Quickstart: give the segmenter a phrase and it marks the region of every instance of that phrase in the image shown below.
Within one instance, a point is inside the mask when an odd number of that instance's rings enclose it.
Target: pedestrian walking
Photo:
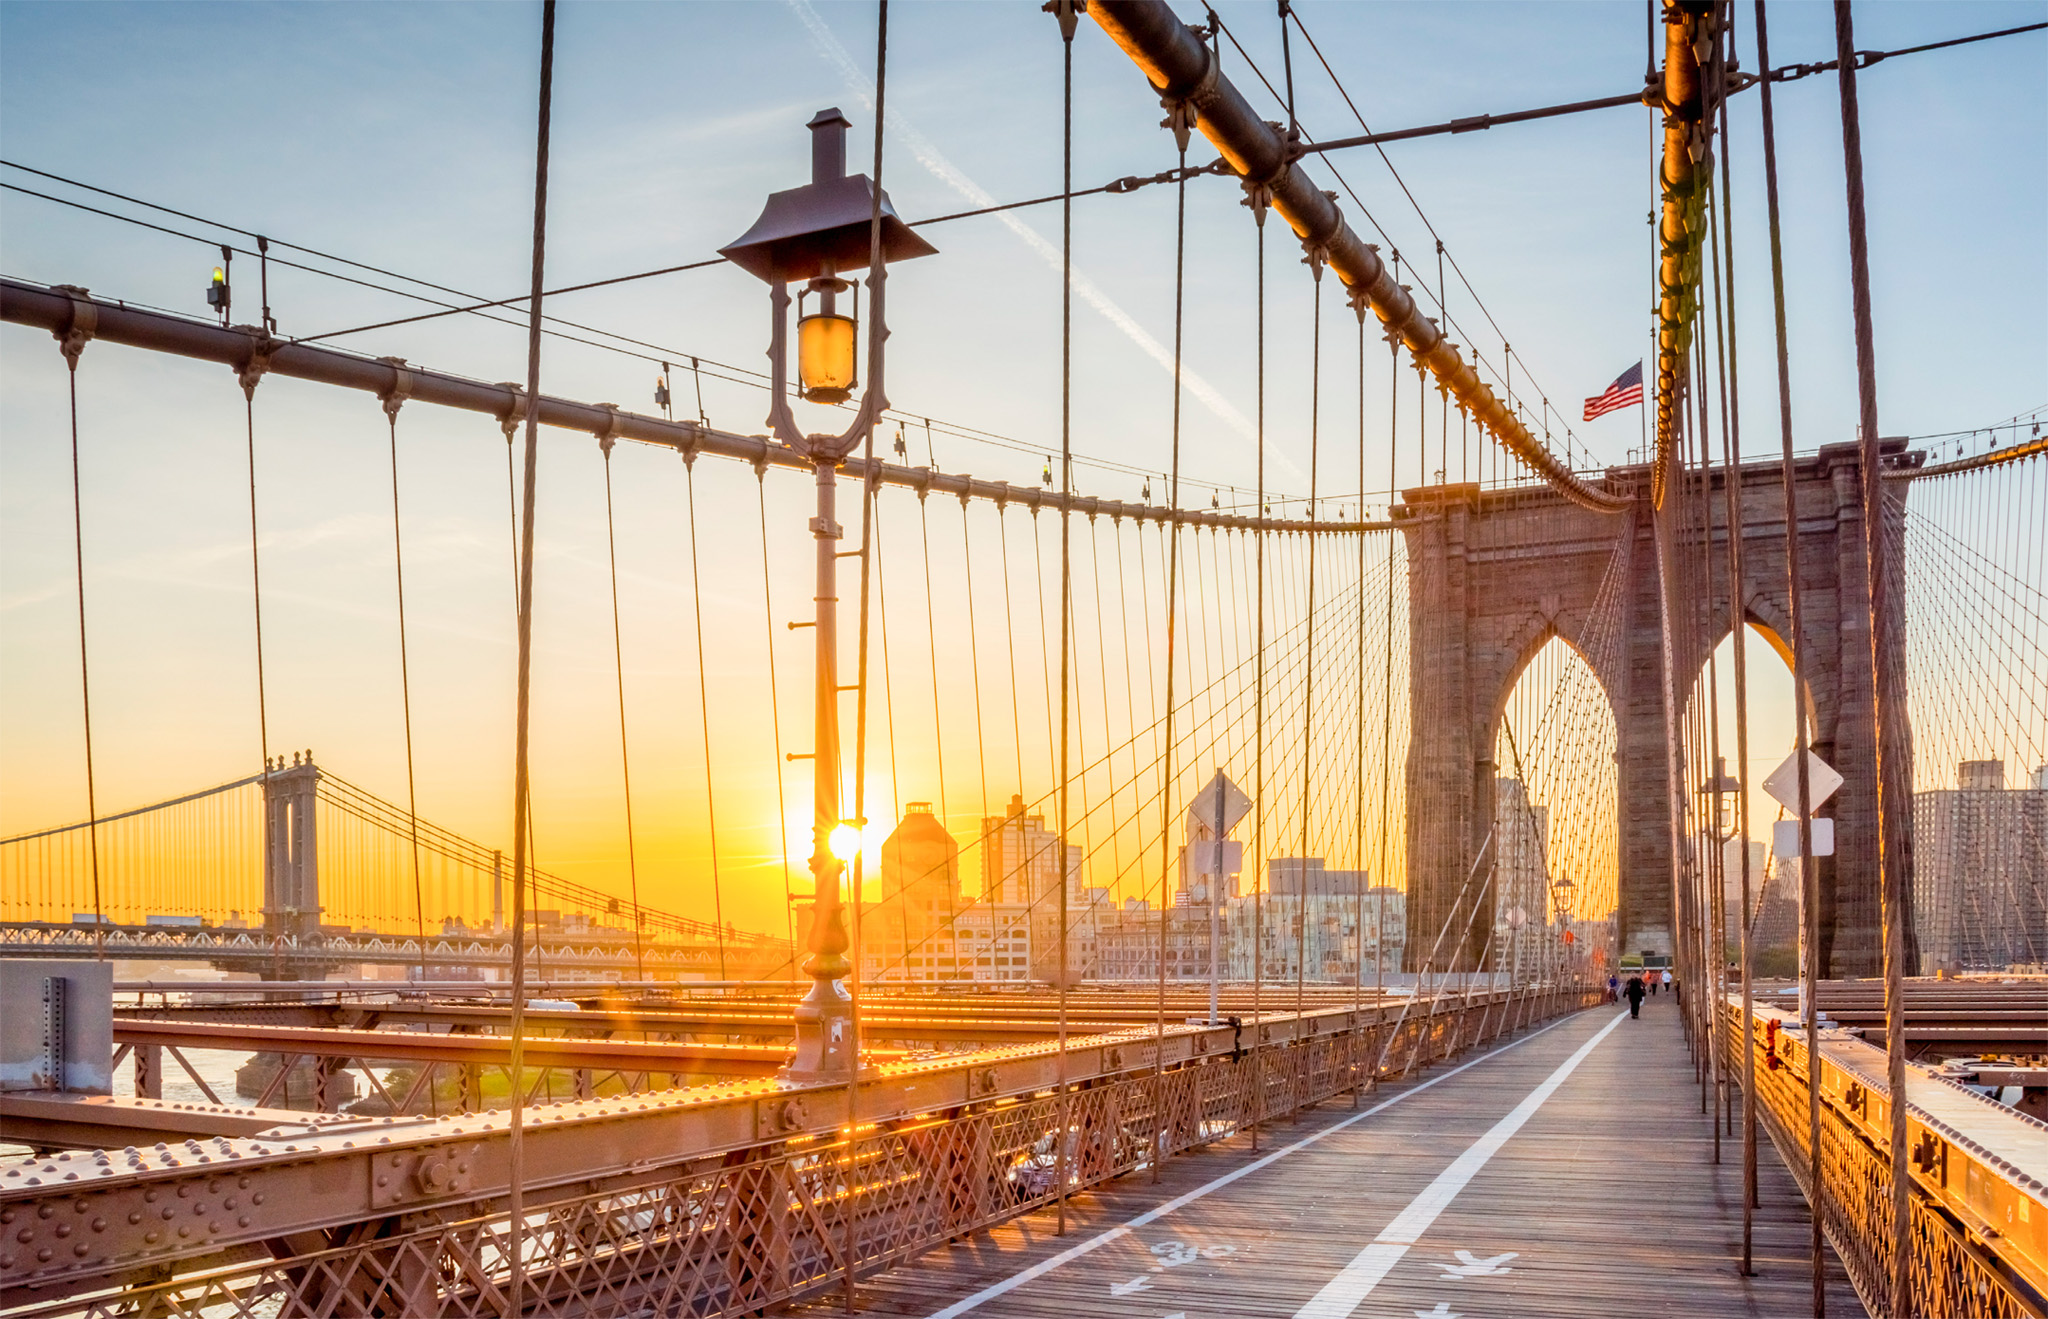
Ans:
[[[1646,989],[1643,979],[1639,976],[1631,976],[1627,982],[1625,991],[1630,1005],[1632,1019],[1638,1018]]]

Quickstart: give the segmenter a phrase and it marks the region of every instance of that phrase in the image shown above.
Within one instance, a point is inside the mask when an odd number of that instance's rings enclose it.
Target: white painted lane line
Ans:
[[[1498,1057],[1575,1018],[1576,1013],[1542,1027],[1521,1038],[1390,1097],[1369,1108],[1269,1154],[1065,1250],[930,1315],[926,1319],[953,1319],[1091,1252],[1243,1178],[1463,1072]]]
[[[1296,1313],[1295,1319],[1347,1319],[1472,1179],[1627,1015],[1618,1012],[1613,1019],[1585,1042],[1513,1109],[1430,1183],[1353,1261]]]

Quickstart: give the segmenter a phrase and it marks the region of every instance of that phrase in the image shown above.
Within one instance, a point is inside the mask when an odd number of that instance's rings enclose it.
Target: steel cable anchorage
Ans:
[[[1349,226],[1330,194],[1323,192],[1300,166],[1301,145],[1258,115],[1217,65],[1212,52],[1163,0],[1099,0],[1086,11],[1145,73],[1170,111],[1183,108],[1236,175],[1270,193],[1272,209],[1284,217],[1305,244],[1327,251],[1329,265],[1350,291],[1363,296],[1390,332],[1398,334],[1412,355],[1499,443],[1566,498],[1593,511],[1613,513],[1629,508],[1631,499],[1582,480],[1538,439],[1478,376],[1432,318],[1425,317],[1405,286],[1399,285],[1373,245],[1365,243]]]

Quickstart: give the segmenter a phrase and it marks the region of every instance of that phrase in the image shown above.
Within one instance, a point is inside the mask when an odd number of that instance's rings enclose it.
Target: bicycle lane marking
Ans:
[[[1309,1135],[1158,1206],[928,1315],[926,1319],[954,1319],[1087,1255],[1248,1176],[1481,1064],[1497,1059],[1548,1032],[1577,1019],[1575,1013],[1543,1026],[1527,1035],[1392,1096],[1360,1112]]]
[[[1295,1314],[1294,1319],[1347,1319],[1485,1165],[1530,1119],[1599,1044],[1626,1018],[1620,1012],[1585,1042],[1513,1109],[1452,1163],[1403,1209],[1356,1257]]]

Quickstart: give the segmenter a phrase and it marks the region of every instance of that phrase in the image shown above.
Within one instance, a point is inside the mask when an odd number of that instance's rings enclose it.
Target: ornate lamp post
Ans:
[[[844,982],[852,968],[840,890],[842,872],[860,846],[859,823],[845,819],[841,793],[836,624],[836,567],[843,531],[834,514],[838,468],[867,435],[888,404],[883,388],[884,294],[886,263],[936,253],[900,219],[866,176],[845,174],[847,121],[836,108],[822,111],[812,119],[812,183],[771,195],[756,223],[721,254],[769,285],[771,301],[771,405],[767,423],[776,439],[812,460],[816,470],[817,510],[809,525],[816,547],[814,814],[811,868],[816,892],[805,970],[814,983],[796,1010],[796,1050],[786,1075],[797,1080],[845,1080],[858,1070],[851,1028],[852,1002]],[[788,400],[788,285],[801,282],[798,345],[799,396],[834,405],[849,400],[858,383],[858,290],[839,273],[869,267],[868,386],[850,427],[840,435],[804,434],[796,425]],[[855,316],[840,313],[838,298],[853,292]],[[815,294],[817,310],[802,315],[802,301]]]

